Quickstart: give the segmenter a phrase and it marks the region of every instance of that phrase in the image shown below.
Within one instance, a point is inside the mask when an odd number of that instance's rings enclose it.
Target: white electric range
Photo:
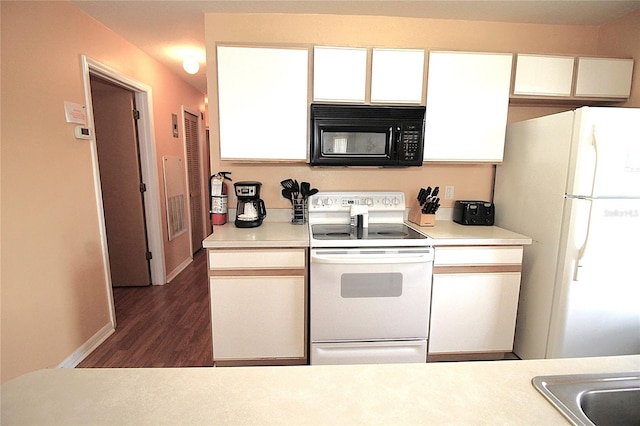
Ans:
[[[309,221],[311,256],[310,267],[310,316],[311,364],[399,363],[410,362],[426,362],[433,256],[432,240],[404,224],[405,200],[403,192],[321,192],[309,198]]]

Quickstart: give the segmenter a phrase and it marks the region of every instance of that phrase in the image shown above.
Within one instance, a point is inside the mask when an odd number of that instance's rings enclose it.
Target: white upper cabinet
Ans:
[[[307,160],[308,62],[308,49],[288,48],[263,48],[218,46],[217,55],[220,149],[221,160]]]
[[[371,59],[370,80],[367,67],[368,48],[335,47],[315,46],[314,52],[313,97],[314,101],[365,103],[380,103],[421,104],[423,97],[424,71],[424,49],[389,49],[375,48],[371,49]],[[370,82],[370,92],[366,93]]]
[[[372,52],[371,103],[409,103],[420,104],[422,100],[424,73],[424,49],[385,49],[374,48]]]
[[[366,89],[367,59],[367,48],[329,47],[315,46],[313,62],[313,101],[339,101],[361,103],[365,103]]]
[[[619,59],[615,58],[560,56],[527,54],[517,54],[517,61],[513,85],[512,100],[519,102],[525,102],[529,99],[539,100],[541,96],[549,100],[554,98],[564,102],[571,101],[579,105],[597,104],[603,101],[623,101],[630,96],[634,59]]]
[[[449,52],[430,52],[429,58],[426,109],[424,161],[476,162],[502,162],[503,156],[505,135],[511,80],[512,54]]]
[[[567,97],[571,96],[574,63],[574,56],[553,56],[539,55],[517,54],[513,95],[552,96],[558,96]]]
[[[575,94],[576,97],[628,98],[630,95],[633,67],[634,62],[633,59],[622,59],[579,57],[578,59]]]

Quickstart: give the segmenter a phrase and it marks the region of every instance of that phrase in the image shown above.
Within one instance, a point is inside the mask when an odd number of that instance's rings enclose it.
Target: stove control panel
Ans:
[[[403,192],[320,192],[315,195],[311,196],[309,200],[309,211],[311,215],[314,212],[332,212],[349,211],[353,205],[364,205],[368,207],[369,211],[405,211],[405,198]]]

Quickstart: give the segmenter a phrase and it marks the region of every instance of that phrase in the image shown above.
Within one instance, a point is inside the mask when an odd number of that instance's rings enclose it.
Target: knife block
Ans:
[[[420,206],[414,207],[410,209],[408,216],[409,221],[416,224],[420,226],[434,226],[436,221],[436,214],[422,214]]]

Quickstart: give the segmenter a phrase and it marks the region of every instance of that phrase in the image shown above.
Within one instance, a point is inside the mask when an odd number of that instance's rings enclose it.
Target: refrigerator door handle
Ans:
[[[587,225],[586,234],[582,246],[579,248],[574,270],[573,279],[575,281],[579,281],[579,277],[581,269],[583,265],[583,258],[587,248],[589,240],[591,224],[593,209],[593,199],[583,199],[589,202],[589,211]]]
[[[585,198],[584,200],[589,202],[589,210],[586,233],[584,241],[581,247],[579,248],[574,270],[573,279],[575,281],[579,281],[580,272],[583,265],[583,259],[588,245],[590,232],[593,208],[593,200]],[[595,189],[598,167],[598,152],[597,133],[596,126],[592,125],[592,144],[594,151],[594,163],[593,176],[590,194],[593,196]]]

